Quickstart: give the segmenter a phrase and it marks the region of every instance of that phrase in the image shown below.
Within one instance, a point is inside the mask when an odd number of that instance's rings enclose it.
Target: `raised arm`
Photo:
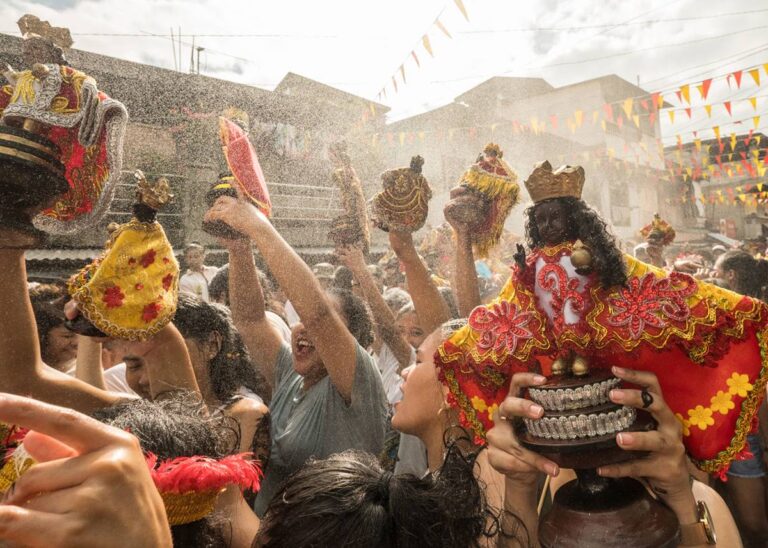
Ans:
[[[290,300],[307,330],[335,388],[347,401],[351,401],[352,388],[355,376],[357,343],[307,265],[273,227],[266,217],[250,204],[230,197],[220,197],[206,215],[208,221],[220,220],[251,237],[282,289]]]
[[[346,246],[335,251],[337,255],[344,265],[350,269],[358,282],[372,313],[379,338],[389,346],[399,363],[401,369],[410,365],[411,353],[411,346],[400,334],[396,326],[396,319],[379,290],[366,264],[362,250],[356,246]]]
[[[115,395],[98,389],[76,379],[66,379],[45,370],[40,354],[36,325],[27,289],[25,260],[23,250],[15,249],[0,249],[0,262],[3,266],[3,282],[0,286],[0,377],[0,391],[10,393],[27,395],[43,401],[72,408],[85,413],[113,404],[117,399]]]
[[[283,339],[267,319],[265,312],[265,301],[263,291],[258,277],[250,240],[222,240],[229,250],[229,297],[233,320],[252,358],[262,371],[274,391],[275,385],[275,364]]]
[[[102,343],[96,338],[78,335],[78,343],[75,374],[77,379],[82,380],[90,385],[103,390],[107,389],[104,380],[102,362]]]
[[[481,198],[471,194],[465,188],[459,187],[451,190],[451,199],[444,208],[444,216],[454,229],[456,237],[456,251],[453,278],[453,284],[461,317],[468,317],[474,308],[481,304],[481,300],[475,267],[471,235],[472,228],[480,219],[483,208],[483,202]]]
[[[428,334],[450,319],[450,313],[447,305],[440,294],[435,284],[432,280],[428,270],[416,251],[411,233],[401,232],[389,232],[390,245],[400,261],[404,265],[409,292],[412,298],[415,310],[421,324],[421,328]]]

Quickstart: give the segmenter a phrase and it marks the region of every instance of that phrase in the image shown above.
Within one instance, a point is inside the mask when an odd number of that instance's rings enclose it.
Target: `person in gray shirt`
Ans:
[[[342,451],[353,449],[379,454],[383,448],[388,406],[380,374],[366,348],[372,343],[372,323],[366,305],[350,292],[342,290],[325,291],[305,263],[283,239],[264,215],[248,202],[229,197],[220,197],[205,216],[207,221],[221,220],[249,237],[258,249],[271,272],[301,318],[301,322],[292,326],[290,349],[266,319],[263,294],[259,282],[249,240],[226,240],[230,258],[229,291],[233,319],[253,358],[274,390],[270,407],[272,444],[270,459],[255,506],[256,513],[261,515],[284,480],[299,469],[310,457],[323,458]]]

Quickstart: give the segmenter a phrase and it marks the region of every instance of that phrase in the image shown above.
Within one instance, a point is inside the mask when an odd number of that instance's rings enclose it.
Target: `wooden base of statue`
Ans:
[[[231,240],[235,240],[248,239],[244,234],[234,229],[230,226],[222,221],[215,221],[211,222],[205,221],[202,224],[203,231],[215,237]],[[220,188],[221,185],[217,185],[206,193],[206,202],[210,208],[220,196],[226,196],[232,197],[238,199],[237,191],[229,185],[225,188]]]
[[[23,128],[0,125],[0,247],[27,248],[40,246],[46,241],[46,234],[34,227],[32,220],[37,213],[53,204],[58,197],[70,189],[64,174],[64,168],[59,159],[59,151],[52,142],[38,134]]]
[[[647,431],[655,428],[655,423],[648,413],[639,410],[630,422],[621,415],[623,407],[606,400],[607,394],[617,381],[609,372],[597,370],[581,377],[562,375],[550,378],[546,384],[537,388],[539,394],[534,399],[545,407],[545,417],[560,422],[546,429],[549,433],[557,432],[557,438],[538,436],[523,425],[517,434],[523,446],[544,456],[564,468],[574,469],[578,478],[565,484],[556,492],[551,510],[540,520],[539,537],[541,545],[546,548],[630,548],[673,547],[677,545],[679,525],[673,512],[650,495],[641,483],[630,478],[612,479],[600,477],[595,470],[599,467],[642,457],[642,453],[622,450],[614,440],[617,431]],[[574,402],[580,391],[600,386],[604,388],[593,391],[593,405],[580,407]],[[549,389],[560,398],[544,396],[547,402],[558,401],[562,409],[548,408],[540,399]],[[618,430],[614,427],[622,420],[632,423]],[[579,429],[590,430],[591,435],[585,437]],[[597,417],[611,417],[601,422],[592,420]],[[595,431],[590,424],[599,424]]]

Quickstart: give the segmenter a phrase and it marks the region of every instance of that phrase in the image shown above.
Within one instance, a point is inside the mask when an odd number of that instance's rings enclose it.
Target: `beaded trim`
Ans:
[[[544,417],[540,419],[523,419],[527,429],[533,435],[540,438],[560,440],[572,440],[582,438],[588,438],[616,433],[626,429],[634,423],[636,416],[636,411],[633,407],[624,406],[616,410],[606,413],[586,415],[577,415],[565,417]]]
[[[600,382],[574,388],[558,389],[529,388],[530,398],[546,410],[553,411],[562,411],[580,409],[600,405],[609,401],[609,392],[620,384],[620,379],[612,378]]]

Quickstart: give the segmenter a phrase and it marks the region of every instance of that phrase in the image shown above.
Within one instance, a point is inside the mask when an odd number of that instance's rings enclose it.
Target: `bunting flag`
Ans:
[[[439,18],[435,21],[435,25],[450,39],[452,39],[452,36],[442,23],[439,19]]]
[[[461,13],[467,22],[469,22],[468,14],[462,0],[454,0],[454,2]]]
[[[752,97],[748,99],[753,108],[753,111],[756,111],[757,97]]]
[[[749,70],[749,74],[751,75],[757,86],[760,86],[760,75],[758,67],[753,69]]]
[[[404,64],[401,64],[399,68],[401,75],[403,83],[407,83],[406,78]]]
[[[689,107],[684,109],[689,119],[691,119],[691,110],[693,110]]]
[[[737,85],[737,89],[740,88],[742,75],[743,70],[739,70],[732,73],[732,75]]]
[[[628,119],[631,115],[633,108],[633,97],[632,99],[631,97],[624,100],[623,109]]]
[[[422,38],[422,43],[425,49],[429,54],[432,58],[434,55],[430,41],[429,37],[426,33]]]
[[[393,75],[392,77],[392,82],[395,93],[399,92],[398,91],[398,87],[396,78]]]
[[[575,121],[575,125],[577,128],[582,126],[583,120],[583,111],[581,110],[576,110],[574,113]]]
[[[420,68],[420,62],[415,50],[413,50],[412,49],[411,54],[418,68],[419,66]]]
[[[720,130],[719,126],[715,126],[712,128],[715,136],[718,141],[720,140]]]
[[[697,87],[700,93],[702,100],[706,100],[707,98],[712,81],[712,77],[703,81]]]
[[[674,110],[670,110],[669,109],[668,114],[670,121],[670,123],[674,124],[675,111]]]
[[[611,104],[607,103],[602,106],[604,107],[603,108],[605,113],[605,117],[607,121],[613,121],[613,108]]]
[[[731,106],[731,101],[725,101],[723,104],[730,117],[732,115]]]
[[[705,110],[709,118],[711,118],[711,114],[712,106],[710,105],[704,105]]]
[[[754,129],[757,129],[760,121],[760,116],[755,116],[753,117]]]
[[[682,96],[686,103],[690,104],[690,87],[688,83],[680,87],[680,92]]]

